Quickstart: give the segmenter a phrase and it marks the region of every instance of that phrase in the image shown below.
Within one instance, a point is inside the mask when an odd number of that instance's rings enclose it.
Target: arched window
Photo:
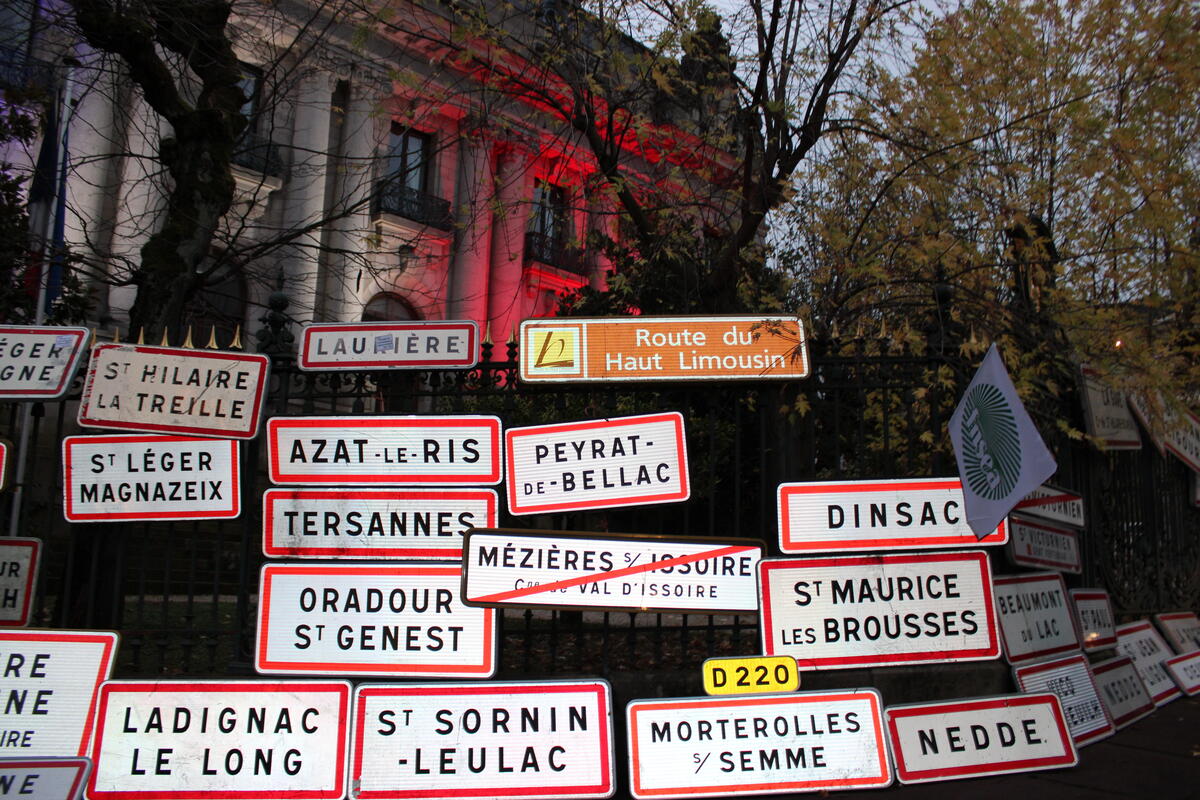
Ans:
[[[362,322],[376,322],[410,320],[417,320],[418,316],[404,299],[394,293],[384,292],[375,295],[365,305],[362,314]]]

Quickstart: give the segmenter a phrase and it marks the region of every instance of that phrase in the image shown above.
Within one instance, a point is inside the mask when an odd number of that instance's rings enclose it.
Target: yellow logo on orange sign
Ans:
[[[582,370],[581,331],[579,326],[554,326],[534,329],[527,344],[532,354],[532,360],[526,362],[526,366],[530,373],[537,376],[554,377],[567,377],[580,375]]]

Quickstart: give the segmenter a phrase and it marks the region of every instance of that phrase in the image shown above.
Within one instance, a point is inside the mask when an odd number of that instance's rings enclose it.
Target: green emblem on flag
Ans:
[[[980,496],[995,501],[1013,491],[1021,471],[1021,445],[1014,412],[999,388],[989,383],[980,383],[970,389],[963,399],[962,434],[962,472],[971,490]]]

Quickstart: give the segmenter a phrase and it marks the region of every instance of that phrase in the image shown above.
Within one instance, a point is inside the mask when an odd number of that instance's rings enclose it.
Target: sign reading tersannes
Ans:
[[[93,347],[78,415],[79,425],[111,429],[186,434],[225,438],[252,439],[258,434],[270,361],[266,355],[137,345],[101,344]]]
[[[800,379],[810,374],[803,322],[797,317],[743,316],[687,317],[636,317],[527,319],[520,325],[520,378],[526,382],[543,381],[551,382]]]
[[[0,399],[10,400],[59,398],[66,394],[84,353],[90,332],[85,328],[42,326],[0,325]]]
[[[477,322],[468,321],[347,323],[318,323],[304,326],[297,365],[303,370],[339,371],[373,369],[472,368],[478,361],[479,338]]]

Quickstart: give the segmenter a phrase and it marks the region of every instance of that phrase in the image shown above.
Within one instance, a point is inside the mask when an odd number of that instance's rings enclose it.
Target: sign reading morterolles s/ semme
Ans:
[[[917,479],[784,483],[777,488],[780,549],[786,553],[868,551],[1004,544],[1008,539],[1007,521],[1002,521],[995,531],[978,540],[966,522],[960,478]]]
[[[89,427],[247,439],[257,436],[265,395],[270,358],[264,355],[137,345],[101,344],[93,347],[78,415],[78,424]]]
[[[656,611],[741,612],[757,610],[756,567],[763,554],[763,544],[757,540],[672,537],[649,535],[478,529],[466,532],[464,546],[462,598],[469,605]]]
[[[37,800],[80,800],[92,763],[87,758],[77,757],[18,758],[0,759],[0,795],[7,796],[31,797]]]
[[[216,519],[236,518],[240,513],[239,446],[236,440],[148,434],[69,436],[63,440],[64,488],[64,516],[70,522],[100,522],[146,520]]]
[[[90,800],[168,800],[183,797],[199,800],[206,798],[301,798],[337,800],[345,794],[347,746],[350,723],[350,683],[343,681],[111,681],[101,688],[92,759],[95,766],[86,791]]]
[[[1098,693],[1087,657],[1078,652],[1063,658],[1018,666],[1013,671],[1018,688],[1025,693],[1052,692],[1058,697],[1070,732],[1076,747],[1097,741],[1115,732],[1115,727]]]
[[[1048,568],[1075,574],[1082,573],[1082,561],[1076,532],[1070,529],[1033,521],[1013,515],[1008,518],[1010,529],[1009,555],[1014,564],[1044,569]]]
[[[351,489],[273,489],[263,493],[264,554],[273,557],[374,559],[461,559],[463,533],[474,527],[494,527],[497,523],[497,493],[490,489],[391,489],[373,488]]]
[[[266,564],[261,569],[256,669],[263,674],[348,674],[393,677],[490,677],[495,671],[496,630],[494,610],[466,607],[459,601],[461,566],[388,564]]]
[[[437,321],[318,323],[304,326],[297,365],[303,370],[333,371],[387,369],[471,368],[478,362],[479,339],[477,323],[471,320],[459,321]]]
[[[636,798],[678,798],[806,791],[882,788],[891,785],[892,773],[882,725],[881,701],[877,692],[867,689],[729,698],[714,697],[632,701],[627,707],[631,794]]]
[[[1064,582],[1059,573],[1034,573],[1026,575],[995,577],[995,599],[1006,656],[1010,664],[1016,665],[1040,658],[1079,650],[1080,647]]]
[[[764,654],[795,656],[801,670],[996,659],[999,652],[987,554],[981,551],[963,551],[799,559],[765,559],[759,564]]]
[[[28,624],[40,558],[41,540],[33,538],[4,537],[0,542],[0,627],[22,627]]]
[[[629,506],[686,500],[691,494],[682,414],[674,412],[628,417],[584,421],[511,429],[506,432],[506,455],[508,470],[507,494],[510,514],[525,514]]]
[[[350,782],[355,800],[402,800],[421,797],[488,798],[606,798],[614,793],[611,691],[603,680],[511,683],[457,684],[362,685],[355,692]]]
[[[520,325],[520,378],[524,381],[582,382],[589,381],[761,380],[805,378],[810,373],[803,325],[799,317],[737,316],[709,317],[631,317],[530,319]]]
[[[70,387],[71,380],[81,362],[90,333],[87,328],[44,326],[0,325],[0,399],[9,400],[36,399],[51,399],[64,396]]]

